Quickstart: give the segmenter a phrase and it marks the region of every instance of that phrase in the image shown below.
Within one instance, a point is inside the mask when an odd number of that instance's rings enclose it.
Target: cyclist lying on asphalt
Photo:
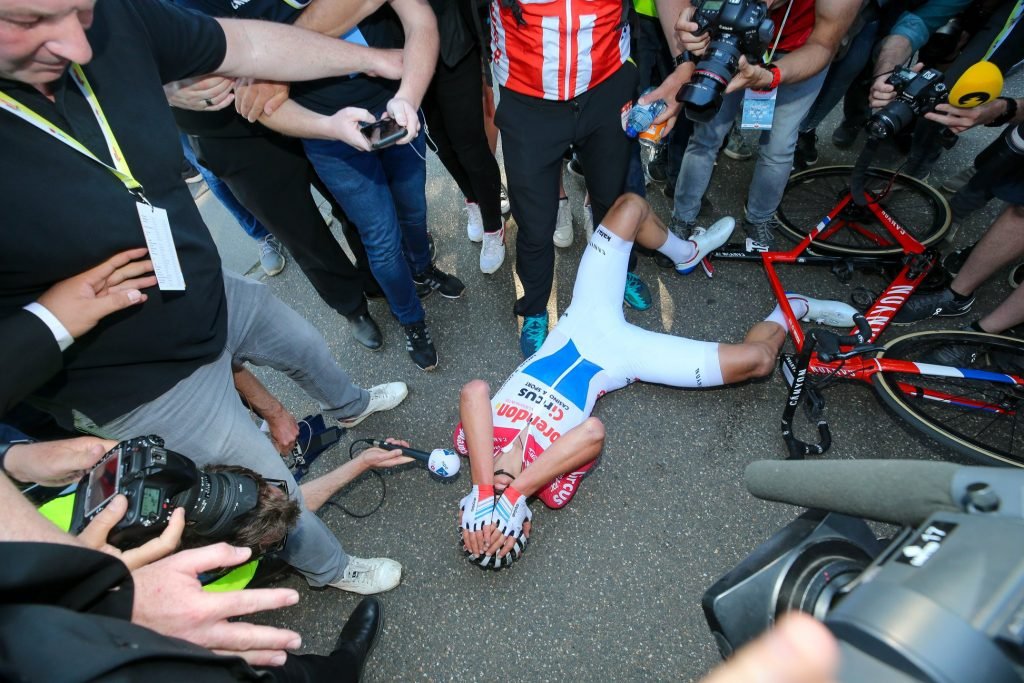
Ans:
[[[627,323],[621,307],[629,254],[634,242],[668,256],[680,274],[692,272],[706,255],[726,242],[736,224],[732,218],[724,218],[685,241],[669,231],[640,196],[627,193],[617,200],[587,245],[578,270],[571,303],[538,352],[523,362],[490,400],[488,384],[476,379],[463,386],[460,399],[460,423],[455,432],[456,450],[470,458],[473,489],[460,503],[463,544],[471,559],[485,566],[509,566],[526,545],[531,516],[526,499],[535,495],[550,508],[561,508],[573,498],[585,473],[593,466],[603,446],[605,433],[602,421],[590,416],[597,398],[637,380],[685,388],[715,387],[770,375],[788,332],[786,319],[778,305],[765,321],[753,325],[740,345],[701,341],[645,330]],[[835,326],[850,326],[855,309],[843,303],[790,294],[788,298],[796,317]]]

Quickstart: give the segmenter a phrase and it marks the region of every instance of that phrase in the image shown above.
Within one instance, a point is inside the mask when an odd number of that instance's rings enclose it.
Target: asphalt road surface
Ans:
[[[386,473],[387,496],[381,509],[359,520],[331,508],[321,512],[352,554],[364,557],[389,556],[404,564],[403,584],[383,596],[387,622],[365,676],[368,681],[474,681],[491,680],[572,681],[696,680],[720,660],[699,606],[704,590],[798,513],[795,508],[756,500],[745,491],[740,476],[748,462],[785,456],[779,423],[787,389],[777,372],[769,379],[729,388],[699,391],[635,384],[599,400],[595,414],[607,425],[607,443],[599,462],[570,506],[555,512],[534,501],[534,531],[527,555],[510,570],[487,573],[464,562],[456,546],[455,521],[458,500],[470,489],[468,470],[454,483],[436,482],[417,464]],[[519,364],[518,322],[511,313],[517,290],[513,226],[505,266],[489,277],[477,269],[479,246],[466,239],[463,198],[434,155],[428,158],[429,225],[438,245],[438,266],[461,277],[468,287],[460,301],[434,295],[424,302],[441,363],[433,373],[420,372],[407,357],[402,331],[381,301],[370,305],[385,335],[385,349],[372,353],[352,341],[344,320],[321,302],[294,262],[278,277],[264,278],[255,266],[256,249],[207,193],[198,199],[230,268],[264,279],[277,295],[320,329],[340,363],[364,386],[395,380],[407,381],[411,395],[398,409],[368,418],[316,464],[314,475],[341,464],[353,438],[397,436],[424,450],[450,446],[461,385],[478,377],[496,387]],[[654,293],[654,306],[646,312],[627,311],[627,320],[646,328],[702,339],[739,341],[752,323],[763,319],[775,304],[759,265],[720,262],[713,280],[698,271],[683,278],[643,257],[638,271]],[[951,453],[914,435],[881,406],[868,386],[845,383],[826,393],[834,443],[828,459],[888,458],[955,459]],[[312,591],[296,576],[281,583],[301,590],[300,604],[256,619],[302,632],[304,652],[327,654],[359,596],[332,589]],[[567,305],[583,246],[582,181],[566,173],[576,224],[576,243],[557,252],[555,289],[549,306],[552,325]],[[754,165],[722,158],[711,184],[712,216],[740,215]],[[885,282],[867,275],[844,285],[826,270],[792,268],[781,271],[788,290],[847,300],[856,283],[879,289]],[[968,135],[943,158],[930,181],[935,185],[967,164],[996,132],[985,128]],[[261,370],[257,373],[298,417],[317,408],[283,376]],[[339,496],[348,507],[366,510],[380,496],[378,480],[366,476]],[[996,201],[965,224],[953,242],[960,247],[977,239],[1002,205]],[[834,116],[821,126],[820,165],[852,162],[853,155],[830,147]],[[987,311],[1008,293],[1004,273],[980,293],[975,310]],[[656,184],[648,189],[657,212],[667,219],[671,205]],[[962,326],[969,318],[919,323],[921,329]],[[805,421],[797,427],[809,438],[813,429]]]

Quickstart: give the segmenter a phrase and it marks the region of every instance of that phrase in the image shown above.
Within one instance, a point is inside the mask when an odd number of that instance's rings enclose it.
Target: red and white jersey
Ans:
[[[512,9],[501,7],[501,0],[493,0],[491,6],[493,69],[499,84],[519,93],[548,100],[570,100],[582,94],[614,74],[630,56],[630,36],[628,24],[622,26],[623,0],[518,0],[525,25],[518,22]]]

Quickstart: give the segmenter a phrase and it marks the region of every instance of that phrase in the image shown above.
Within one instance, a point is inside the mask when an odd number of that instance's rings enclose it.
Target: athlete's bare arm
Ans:
[[[491,409],[489,385],[484,380],[472,380],[464,386],[460,394],[460,415],[466,439],[466,447],[469,454],[472,484],[476,486],[492,486],[494,479],[493,450],[493,421]],[[486,542],[495,526],[491,522],[478,531],[462,530],[464,546],[475,555],[482,555]]]
[[[605,437],[604,425],[598,418],[590,417],[563,435],[509,483],[501,482],[511,486],[526,497],[532,496],[542,487],[560,475],[575,471],[598,456],[603,448]],[[513,549],[516,541],[515,537],[505,537],[497,529],[493,529],[490,535],[486,555],[496,555],[500,559]]]

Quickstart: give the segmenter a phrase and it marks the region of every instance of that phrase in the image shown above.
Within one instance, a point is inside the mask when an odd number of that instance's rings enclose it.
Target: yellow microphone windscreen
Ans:
[[[960,108],[971,108],[985,103],[1000,95],[1003,85],[1003,77],[998,67],[989,61],[981,61],[968,68],[953,86],[949,93],[948,102],[953,106]]]

